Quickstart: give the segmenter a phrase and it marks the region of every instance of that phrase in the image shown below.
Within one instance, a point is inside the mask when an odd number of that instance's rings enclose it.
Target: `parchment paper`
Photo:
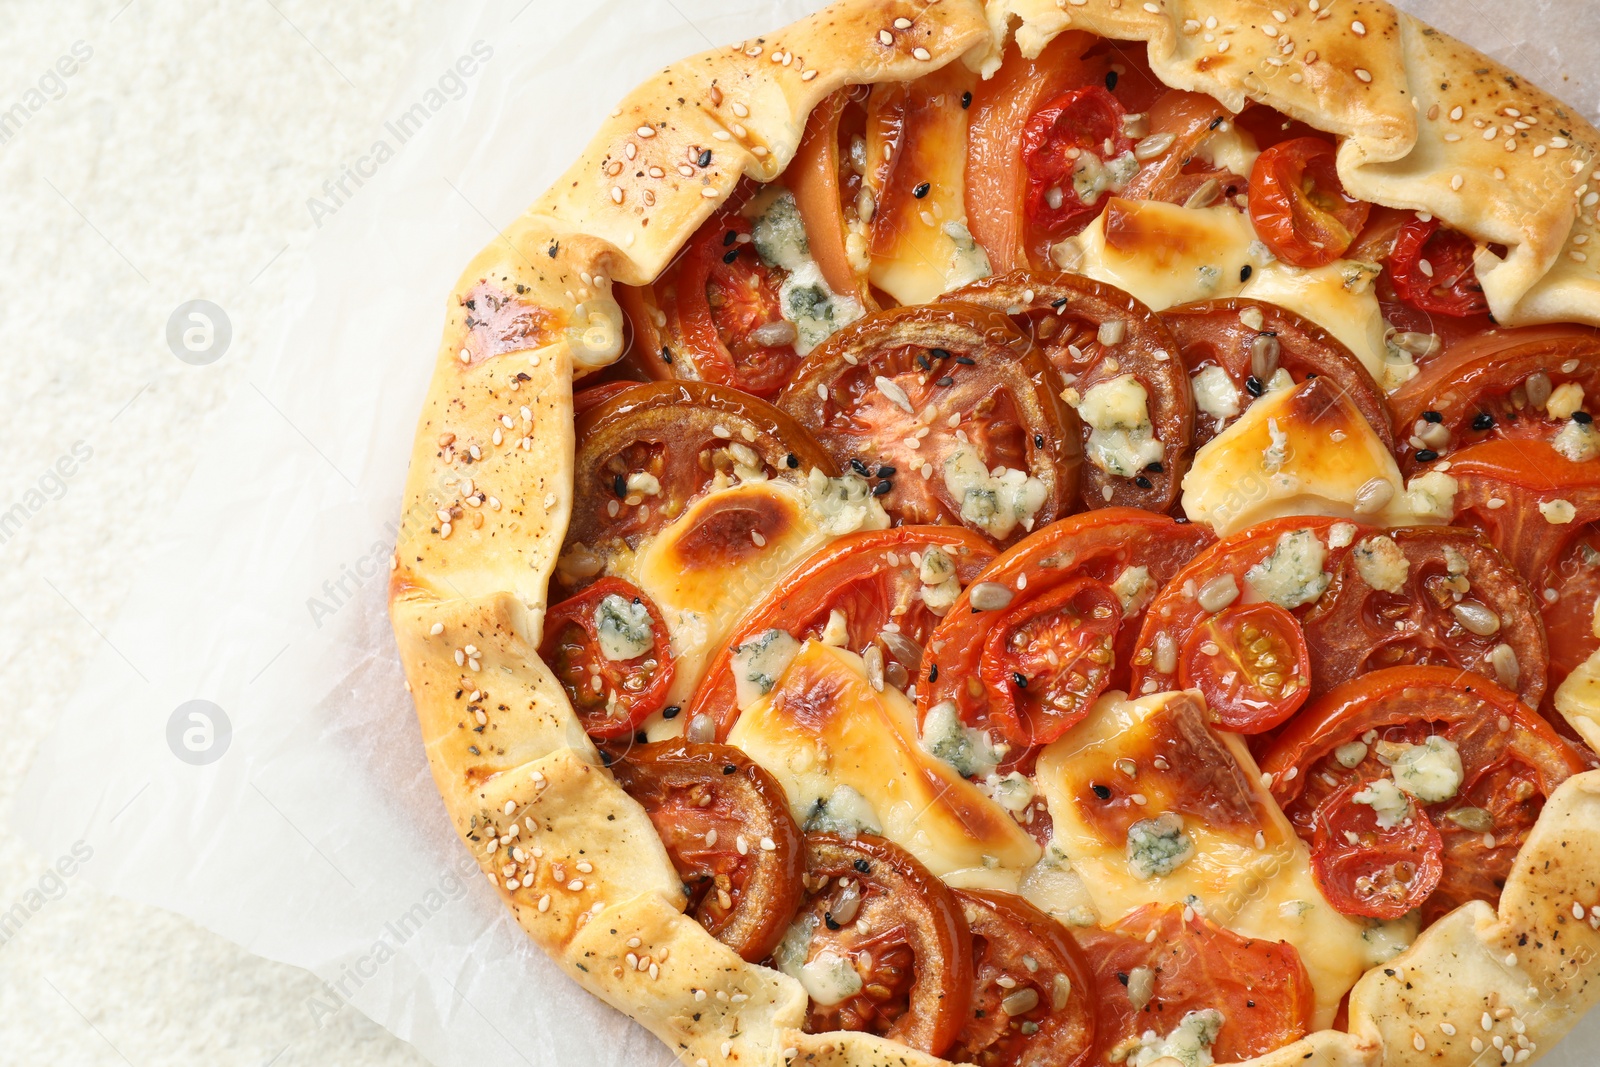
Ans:
[[[93,849],[80,875],[114,893],[182,913],[258,954],[311,969],[328,984],[305,1008],[308,1031],[350,1003],[445,1067],[668,1064],[672,1057],[647,1033],[577,989],[524,938],[455,837],[430,779],[384,611],[384,593],[407,458],[442,324],[446,295],[463,265],[562,171],[624,91],[662,63],[775,28],[822,6],[820,0],[461,0],[435,44],[416,64],[343,190],[307,190],[321,228],[276,345],[268,345],[226,407],[171,524],[171,538],[147,570],[30,772],[13,809],[18,830],[52,859],[81,839]],[[1408,6],[1563,93],[1560,58],[1548,43],[1521,49],[1484,16],[1417,3]],[[1598,1015],[1544,1062],[1576,1065],[1600,1034]],[[1580,57],[1597,27],[1567,27],[1561,47]],[[1582,8],[1538,0],[1517,8],[1530,14]],[[1568,98],[1592,114],[1592,99]]]

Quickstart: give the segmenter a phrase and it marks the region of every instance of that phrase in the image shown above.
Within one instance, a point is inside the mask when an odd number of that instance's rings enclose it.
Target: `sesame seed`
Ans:
[[[1364,83],[1370,83],[1372,80],[1372,74],[1363,68],[1356,68],[1354,71],[1355,76]]]
[[[1351,27],[1352,32],[1359,36],[1364,36],[1367,31],[1363,22],[1357,20],[1352,22]]]
[[[1452,1024],[1448,1022],[1441,1022],[1439,1025],[1439,1030],[1447,1036],[1455,1036],[1457,1032],[1456,1027]]]
[[[773,840],[769,837],[762,837],[759,843],[762,851],[775,851],[776,846]]]
[[[624,191],[618,186],[614,186],[611,190],[610,196],[614,203],[621,204],[624,199]]]
[[[714,199],[719,195],[717,190],[710,187],[702,188],[702,196],[709,199]]]
[[[1412,1043],[1414,1048],[1418,1051],[1423,1051],[1426,1047],[1426,1043],[1421,1033],[1414,1033]]]
[[[886,46],[892,45],[894,41],[893,33],[886,29],[878,31],[877,38],[878,42]]]
[[[442,633],[444,629],[443,623],[435,622],[430,629],[430,634],[436,636]]]
[[[808,82],[814,79],[819,72],[813,69],[804,71],[801,76],[802,80]]]
[[[1153,14],[1160,14],[1160,7],[1154,3],[1145,3],[1143,6],[1146,11]]]
[[[1464,181],[1462,175],[1457,174],[1452,177],[1450,184],[1451,190],[1459,190],[1462,186]]]
[[[567,890],[574,892],[580,892],[584,887],[584,882],[580,879],[574,879],[567,883]]]
[[[636,131],[638,136],[642,138],[650,138],[655,136],[656,132],[654,128],[650,126],[641,126]]]
[[[918,60],[925,62],[931,60],[931,53],[925,48],[919,46],[913,50],[913,57]]]
[[[1216,50],[1219,54],[1227,52],[1230,45],[1230,40],[1225,39],[1218,43]]]
[[[550,906],[551,898],[549,894],[543,894],[540,899],[537,906],[539,912],[543,913],[548,911]]]
[[[894,22],[895,28],[903,30],[911,28],[913,24],[911,19],[903,17],[899,17]]]

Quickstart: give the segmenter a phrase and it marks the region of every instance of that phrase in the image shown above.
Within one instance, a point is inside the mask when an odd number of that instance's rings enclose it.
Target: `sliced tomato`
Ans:
[[[1260,153],[1250,174],[1249,214],[1257,235],[1279,259],[1302,268],[1325,266],[1344,255],[1367,220],[1370,205],[1347,194],[1338,176],[1334,143],[1318,137],[1300,137],[1273,145]]]
[[[1516,856],[1546,799],[1568,777],[1588,768],[1589,762],[1512,693],[1489,680],[1452,667],[1410,666],[1376,671],[1343,685],[1308,706],[1288,722],[1259,761],[1274,796],[1302,838],[1314,844],[1318,813],[1326,800],[1352,782],[1366,782],[1390,774],[1384,759],[1395,756],[1390,746],[1423,744],[1430,736],[1439,736],[1455,747],[1464,773],[1455,794],[1433,803],[1413,802],[1438,828],[1443,840],[1443,871],[1437,887],[1422,905],[1425,922],[1473,898],[1495,903]]]
[[[1376,669],[1407,664],[1451,665],[1498,679],[1530,705],[1537,706],[1546,689],[1548,656],[1536,601],[1527,584],[1484,538],[1472,531],[1437,526],[1393,529],[1357,543],[1330,568],[1333,578],[1327,590],[1300,618],[1311,650],[1313,697]],[[1390,545],[1404,558],[1403,573],[1388,576],[1396,580],[1379,589],[1368,581],[1375,563],[1371,553],[1386,554]]]
[[[1455,317],[1478,315],[1489,311],[1489,306],[1475,272],[1476,245],[1468,235],[1444,227],[1439,219],[1431,218],[1426,221],[1413,217],[1402,225],[1395,236],[1386,265],[1386,274],[1400,300],[1421,311]]]
[[[1074,414],[1058,399],[1059,387],[1042,356],[1005,316],[967,305],[938,304],[879,311],[840,330],[808,356],[777,404],[808,429],[840,463],[879,473],[875,492],[887,512],[899,522],[964,524],[1005,544],[1066,513],[1076,495],[1080,439]],[[993,484],[988,475],[999,468],[1021,473],[1010,490]],[[1021,492],[1020,503],[1011,503],[1007,495]]]
[[[869,286],[852,264],[846,247],[852,233],[865,233],[861,195],[865,173],[865,100],[869,90],[863,85],[837,91],[812,110],[799,148],[784,174],[800,210],[811,253],[832,292],[853,295],[869,308],[874,307]]]
[[[951,891],[906,851],[884,839],[864,834],[850,841],[826,833],[806,836],[807,892],[793,926],[775,953],[775,965],[791,972],[808,963],[832,973],[834,990],[842,997],[832,1003],[811,1002],[806,1029],[815,1033],[837,1030],[867,1031],[936,1056],[951,1048],[967,1022],[974,984],[971,936],[962,909]]]
[[[1133,143],[1124,130],[1125,113],[1117,99],[1104,87],[1092,85],[1063,92],[1046,101],[1029,119],[1022,129],[1021,156],[1027,175],[1025,210],[1032,232],[1054,242],[1078,232],[1104,207],[1106,189],[1119,193],[1127,178],[1118,180],[1106,165],[1125,154],[1130,173],[1138,167],[1130,155]]]
[[[963,910],[973,941],[975,984],[969,1018],[955,1046],[946,1053],[947,1060],[985,1067],[1025,1067],[1032,1064],[1049,1064],[1053,1067],[1088,1067],[1095,1042],[1097,1014],[1091,971],[1080,947],[1061,925],[1018,896],[994,891],[958,890],[954,893]]]
[[[1307,516],[1271,520],[1243,530],[1205,549],[1174,575],[1149,605],[1135,644],[1129,691],[1137,695],[1169,690],[1178,687],[1181,646],[1208,618],[1236,604],[1245,604],[1265,599],[1253,592],[1248,572],[1273,556],[1283,541],[1304,534],[1316,539],[1324,552],[1323,575],[1350,549],[1329,547],[1330,531],[1339,520]],[[1353,526],[1352,538],[1370,532],[1370,528]],[[1297,604],[1291,610],[1303,613],[1304,608]]]
[[[979,663],[979,675],[989,692],[989,722],[1014,744],[1029,748],[1048,744],[1085,717],[1109,682],[1114,660],[1114,640],[1122,616],[1117,596],[1102,582],[1078,577],[1009,610],[986,638]]]
[[[1222,369],[1235,392],[1241,414],[1281,368],[1297,385],[1312,377],[1328,380],[1359,410],[1386,446],[1393,448],[1394,440],[1385,393],[1357,357],[1342,343],[1318,325],[1286,309],[1261,301],[1238,298],[1183,304],[1159,313],[1175,337],[1184,365],[1191,376],[1214,366]],[[1194,424],[1194,448],[1201,447],[1238,416],[1213,416],[1197,411]]]
[[[793,346],[794,330],[782,316],[779,295],[783,271],[763,263],[750,241],[751,224],[734,210],[724,208],[700,227],[671,266],[652,285],[641,288],[619,287],[619,296],[635,333],[636,367],[656,379],[695,379],[733,386],[754,396],[771,397],[785,384],[799,359]]]
[[[1311,670],[1305,639],[1298,620],[1274,603],[1234,605],[1204,620],[1186,639],[1180,654],[1180,682],[1184,688],[1200,689],[1216,721],[1227,729],[1246,734],[1260,733],[1283,722],[1303,703],[1309,691]]]
[[[602,382],[573,392],[574,417],[580,416],[623,392],[627,389],[644,383],[622,380]]]
[[[1397,919],[1423,904],[1436,889],[1443,873],[1443,842],[1438,828],[1425,810],[1412,806],[1402,820],[1384,828],[1374,805],[1357,799],[1373,786],[1373,780],[1355,779],[1326,797],[1313,814],[1312,863],[1317,882],[1325,897],[1343,914],[1390,920]]]
[[[1390,398],[1398,434],[1407,440],[1396,449],[1403,470],[1408,472],[1466,445],[1497,439],[1552,441],[1570,423],[1563,408],[1559,419],[1549,413],[1549,398],[1582,389],[1581,402],[1600,396],[1600,329],[1566,325],[1500,330],[1458,343],[1443,357],[1434,359]],[[1591,451],[1582,435],[1568,446],[1573,455]],[[1585,430],[1589,415],[1580,408],[1572,417],[1579,420],[1576,430]]]
[[[1069,383],[1080,397],[1104,382],[1131,374],[1145,390],[1153,435],[1162,444],[1162,458],[1140,470],[1120,471],[1089,447],[1091,427],[1079,427],[1089,461],[1084,467],[1079,496],[1085,509],[1124,505],[1163,513],[1174,506],[1191,455],[1190,442],[1194,426],[1192,399],[1180,361],[1172,358],[1177,343],[1160,318],[1124,290],[1080,276],[1053,272],[1020,270],[974,283],[949,293],[946,299],[985,307],[1008,315],[1044,352],[1063,383]],[[1102,327],[1122,333],[1116,344],[1101,343]]]
[[[618,552],[633,548],[681,514],[686,506],[709,490],[720,476],[731,477],[752,454],[762,474],[801,483],[813,468],[833,477],[840,472],[830,457],[804,429],[781,411],[726,386],[684,381],[646,384],[623,390],[577,417],[575,426],[576,446],[573,512],[554,581],[567,591],[578,589],[598,575]],[[730,536],[741,534],[748,541],[748,530],[723,531]]]
[[[1049,236],[1032,232],[1026,207],[1031,179],[1022,157],[1024,129],[1043,103],[1064,91],[1102,83],[1111,66],[1106,58],[1085,59],[1085,53],[1097,43],[1094,37],[1078,30],[1057,34],[1035,59],[1023,59],[1011,43],[999,70],[973,90],[967,149],[965,195],[968,227],[975,241],[984,249],[995,273],[1004,273],[1017,268],[1048,263]]]
[[[1031,604],[1078,578],[1087,578],[1109,586],[1121,579],[1130,592],[1117,633],[1116,654],[1109,685],[1119,688],[1125,675],[1128,644],[1151,596],[1212,538],[1206,528],[1135,509],[1113,508],[1074,516],[1039,531],[1003,554],[965,590],[929,640],[922,674],[931,681],[918,688],[919,722],[936,703],[954,701],[959,717],[968,724],[1003,728],[1004,706],[997,707],[981,672],[981,658],[997,619],[1025,618]]]
[[[689,896],[687,909],[711,934],[749,962],[767,959],[785,932],[801,900],[805,857],[800,832],[790,813],[785,793],[776,779],[734,747],[678,741],[634,745],[610,768],[620,785],[646,809]]]
[[[588,734],[597,738],[625,736],[663,704],[674,672],[668,631],[656,605],[634,586],[618,578],[604,578],[588,586],[584,591],[551,607],[546,614],[539,654],[561,684]],[[624,652],[643,642],[637,639],[648,629],[648,647],[635,655],[614,659],[607,648],[620,642]]]
[[[963,588],[994,559],[995,551],[985,538],[959,527],[907,526],[879,531],[864,531],[847,535],[820,549],[785,575],[764,599],[749,610],[713,659],[692,701],[690,718],[706,713],[717,725],[717,736],[725,738],[738,716],[732,650],[758,634],[773,629],[785,630],[800,640],[822,636],[837,611],[845,624],[844,647],[861,653],[876,645],[884,659],[888,681],[904,689],[917,678],[926,642],[951,601],[948,580]],[[932,584],[923,582],[923,573],[941,580]],[[947,560],[951,577],[941,578]],[[944,560],[929,557],[935,550]]]
[[[1164,152],[1146,162],[1121,195],[1127,200],[1152,200],[1184,205],[1199,196],[1201,200],[1213,201],[1220,197],[1232,198],[1247,189],[1249,177],[1209,166],[1198,155],[1198,150],[1210,138],[1225,131],[1226,125],[1234,120],[1231,114],[1220,102],[1205,94],[1178,90],[1167,90],[1149,105],[1147,117],[1148,137],[1157,138],[1172,135],[1172,142]]]
[[[1217,1063],[1231,1063],[1265,1055],[1309,1033],[1315,1001],[1310,976],[1292,944],[1245,938],[1206,919],[1197,910],[1178,905],[1149,904],[1135,910],[1105,928],[1076,931],[1075,936],[1093,965],[1100,1012],[1095,1062],[1122,1062],[1148,1030],[1165,1037],[1178,1028],[1188,1013],[1215,1010],[1223,1018],[1210,1052]]]

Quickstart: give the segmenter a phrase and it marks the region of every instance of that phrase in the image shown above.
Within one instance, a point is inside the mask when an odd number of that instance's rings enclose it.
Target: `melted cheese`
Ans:
[[[1346,345],[1380,381],[1384,372],[1386,326],[1372,284],[1379,267],[1344,259],[1317,269],[1301,269],[1277,262],[1257,238],[1248,216],[1228,204],[1193,209],[1166,203],[1112,199],[1105,212],[1078,235],[1052,252],[1059,267],[1121,287],[1157,311],[1186,302],[1240,296],[1262,300],[1288,309],[1316,323]]]
[[[1398,526],[1443,521],[1409,497],[1396,463],[1368,422],[1345,396],[1318,379],[1267,394],[1253,403],[1234,423],[1199,449],[1183,481],[1183,507],[1190,520],[1209,523],[1220,537],[1271,518],[1295,515],[1331,516]],[[1358,491],[1368,509],[1374,500],[1382,507],[1364,511],[1357,508]],[[1388,488],[1367,487],[1376,480]]]
[[[1210,733],[1208,776],[1247,797],[1253,817],[1233,827],[1212,826],[1189,811],[1181,812],[1182,831],[1194,851],[1164,875],[1143,878],[1124,841],[1110,841],[1085,817],[1083,804],[1099,802],[1089,790],[1089,782],[1115,784],[1124,796],[1131,789],[1147,789],[1145,817],[1154,821],[1173,813],[1160,811],[1165,785],[1153,765],[1151,742],[1163,717],[1192,715],[1191,724],[1201,722],[1197,694],[1165,693],[1130,701],[1118,692],[1101,699],[1085,720],[1044,750],[1038,759],[1036,783],[1046,798],[1054,825],[1054,847],[1065,853],[1087,889],[1102,923],[1110,923],[1146,903],[1192,903],[1209,919],[1243,935],[1290,943],[1297,949],[1313,983],[1316,1005],[1314,1026],[1330,1025],[1342,996],[1369,965],[1373,948],[1363,937],[1363,925],[1338,913],[1326,902],[1313,880],[1308,850],[1260,782],[1260,772],[1239,735]],[[1129,778],[1115,767],[1132,759],[1139,775]],[[1201,792],[1201,798],[1221,796],[1221,792]]]
[[[819,815],[832,824],[842,813],[906,848],[934,873],[956,884],[1015,889],[1022,872],[1037,860],[1041,850],[1005,809],[918,744],[914,705],[892,686],[876,691],[868,681],[860,656],[810,640],[804,644],[772,691],[744,710],[727,739],[781,782],[797,822],[804,826]]]
[[[755,481],[712,491],[685,509],[684,514],[646,543],[625,564],[622,574],[656,603],[668,628],[674,660],[674,679],[666,703],[684,703],[699,683],[711,655],[720,647],[734,623],[800,558],[832,538],[820,522],[805,489],[783,481]],[[685,724],[677,721],[660,724],[660,736],[676,736]]]

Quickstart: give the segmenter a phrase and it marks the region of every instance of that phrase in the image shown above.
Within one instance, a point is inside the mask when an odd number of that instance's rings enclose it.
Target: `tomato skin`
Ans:
[[[691,896],[689,909],[708,931],[750,963],[768,957],[783,935],[803,893],[804,851],[800,832],[792,817],[781,784],[736,748],[715,744],[697,744],[681,740],[632,746],[610,770],[625,790],[645,807]],[[774,847],[737,850],[740,833],[752,840],[770,840]],[[705,845],[707,829],[719,831],[720,847]]]
[[[1258,236],[1278,258],[1300,268],[1322,267],[1343,256],[1366,221],[1371,206],[1346,194],[1335,166],[1335,145],[1318,137],[1300,137],[1273,145],[1259,155],[1250,174],[1249,215]]]
[[[1297,951],[1289,943],[1244,938],[1190,910],[1188,920],[1182,905],[1148,904],[1102,929],[1090,928],[1074,932],[1094,970],[1100,1015],[1094,1063],[1115,1062],[1110,1057],[1148,1029],[1165,1035],[1176,1028],[1185,1012],[1216,1008],[1225,1018],[1211,1051],[1217,1063],[1231,1063],[1270,1053],[1310,1032],[1314,1008],[1314,987]],[[1135,1008],[1126,979],[1142,966],[1155,972],[1149,1003]]]
[[[835,607],[847,608],[848,647],[856,651],[877,640],[894,607],[905,607],[904,614],[892,617],[902,638],[921,648],[939,620],[919,596],[920,583],[909,555],[936,546],[953,560],[958,583],[968,585],[997,554],[986,538],[959,527],[903,526],[880,531],[861,531],[838,539],[795,565],[761,602],[751,607],[711,662],[690,704],[689,719],[707,713],[717,725],[717,736],[725,739],[738,717],[732,662],[733,649],[756,634],[773,628],[785,630],[802,640],[819,635]],[[910,671],[916,672],[921,664],[908,664]]]
[[[1081,276],[1051,271],[1020,270],[974,282],[945,295],[944,300],[968,303],[1008,315],[1039,346],[1062,381],[1071,381],[1081,395],[1103,382],[1131,373],[1148,394],[1148,414],[1163,449],[1162,460],[1132,477],[1115,476],[1091,462],[1083,465],[1078,498],[1083,508],[1132,507],[1163,513],[1175,506],[1192,453],[1190,442],[1195,424],[1192,394],[1181,361],[1168,358],[1178,345],[1162,318],[1120,288]],[[1109,348],[1098,340],[1102,324],[1120,322],[1124,340]],[[1091,428],[1080,423],[1079,432],[1086,451]]]
[[[802,901],[800,917],[812,914],[818,919],[811,944],[820,942],[860,968],[863,950],[874,957],[864,990],[835,1005],[811,1005],[806,1029],[814,1033],[840,1029],[867,1030],[932,1055],[941,1055],[956,1041],[967,1020],[974,985],[971,935],[954,893],[905,850],[883,838],[865,833],[849,841],[830,834],[805,834],[808,878],[826,878],[831,882]],[[833,921],[842,878],[861,886],[861,902],[847,921]],[[871,919],[869,931],[860,933],[861,919]],[[883,996],[873,997],[873,984],[881,984]]]
[[[1512,693],[1486,679],[1452,667],[1410,666],[1376,671],[1341,686],[1309,705],[1286,724],[1259,761],[1275,798],[1303,839],[1314,840],[1316,813],[1329,796],[1356,778],[1382,777],[1388,771],[1374,750],[1350,768],[1335,759],[1334,749],[1375,732],[1374,740],[1419,743],[1436,733],[1457,745],[1465,776],[1453,798],[1424,807],[1444,838],[1443,871],[1437,888],[1422,904],[1425,922],[1473,898],[1494,902],[1545,799],[1568,777],[1589,768],[1590,762]],[[1480,824],[1451,817],[1452,812],[1479,808],[1490,811],[1491,841]]]
[[[1114,657],[1114,637],[1121,620],[1120,602],[1107,586],[1091,579],[1077,577],[1010,610],[990,633],[983,646],[978,673],[991,694],[986,725],[997,728],[1010,743],[1028,748],[1049,744],[1083,719],[1108,684]]]
[[[1438,828],[1425,810],[1415,805],[1404,823],[1388,829],[1380,828],[1375,808],[1352,799],[1372,782],[1358,779],[1347,784],[1324,800],[1313,815],[1312,864],[1317,883],[1331,904],[1343,914],[1387,920],[1397,919],[1423,904],[1436,888],[1443,873],[1443,842]],[[1359,839],[1352,843],[1345,835],[1354,835]]]
[[[1472,239],[1457,231],[1443,228],[1440,219],[1432,218],[1425,222],[1414,217],[1402,225],[1396,234],[1385,270],[1396,293],[1403,302],[1421,311],[1455,317],[1478,315],[1489,311],[1489,304],[1475,273],[1474,263],[1476,247]],[[1428,263],[1432,274],[1423,271],[1423,261]]]
[[[1233,197],[1248,186],[1248,175],[1237,175],[1220,168],[1210,168],[1196,155],[1198,147],[1221,128],[1221,124],[1232,120],[1231,113],[1219,102],[1206,94],[1168,89],[1148,106],[1147,111],[1149,137],[1169,133],[1175,138],[1165,153],[1146,162],[1120,195],[1127,200],[1147,200],[1184,204],[1211,180],[1219,183],[1221,196]]]
[[[627,736],[663,703],[674,673],[667,628],[656,605],[637,588],[619,578],[604,578],[547,611],[539,654],[563,686],[588,735],[599,739]],[[609,595],[644,607],[650,618],[653,640],[649,651],[626,661],[610,661],[600,651],[595,611]],[[592,678],[602,679],[603,687],[597,692],[588,682]],[[620,715],[609,714],[608,703],[615,698]]]
[[[1214,719],[1224,728],[1244,734],[1260,733],[1279,725],[1303,704],[1310,690],[1311,666],[1301,625],[1287,610],[1270,603],[1231,606],[1195,626],[1180,651],[1180,680],[1183,688],[1199,688]]]
[[[1026,1064],[1046,1063],[1056,1067],[1088,1067],[1095,1043],[1098,1010],[1092,990],[1092,973],[1081,949],[1066,929],[1022,898],[998,891],[956,890],[954,895],[963,908],[974,940],[975,987],[970,1015],[958,1042],[947,1054],[948,1060],[984,1067],[1021,1067]],[[1032,989],[1038,998],[1036,1007],[1013,1016],[1004,1009],[1005,998],[1022,989]],[[1021,1032],[1020,1026],[1029,1022],[1037,1028],[1031,1036]],[[1008,988],[995,983],[1003,976],[1016,983]],[[1065,978],[1065,1003],[1059,1003]]]
[[[1074,187],[1073,179],[1077,163],[1086,155],[1102,163],[1132,149],[1132,141],[1123,131],[1124,110],[1115,97],[1101,85],[1067,90],[1047,102],[1032,115],[1022,130],[1022,162],[1028,176],[1025,211],[1034,231],[1055,240],[1078,232],[1105,206],[1104,194],[1086,204]],[[1062,196],[1058,205],[1050,206],[1055,190]]]
[[[1181,524],[1168,517],[1134,509],[1111,508],[1073,516],[1036,532],[997,558],[962,594],[933,635],[924,658],[922,677],[935,679],[918,687],[919,724],[933,706],[947,699],[955,703],[961,720],[969,724],[988,720],[991,696],[978,678],[982,649],[994,624],[995,612],[973,610],[973,588],[988,583],[1012,592],[1004,610],[1015,611],[1077,577],[1084,576],[1109,584],[1128,567],[1145,566],[1158,587],[1171,578],[1196,552],[1214,539],[1207,528],[1194,524]],[[1127,614],[1118,630],[1117,659],[1109,685],[1121,688],[1130,647],[1127,643],[1143,610]]]

